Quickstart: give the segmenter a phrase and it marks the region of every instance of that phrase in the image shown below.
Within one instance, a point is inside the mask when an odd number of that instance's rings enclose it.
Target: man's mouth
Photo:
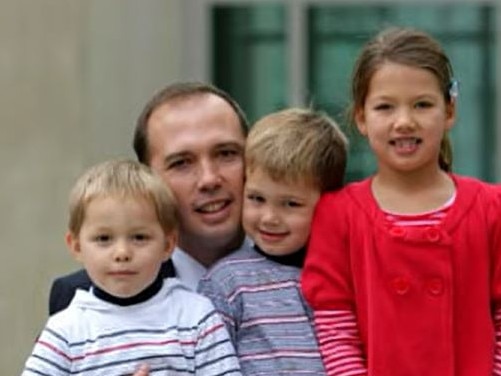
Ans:
[[[229,205],[230,201],[228,200],[221,200],[223,201],[219,201],[207,203],[196,207],[195,210],[196,211],[200,213],[207,214],[218,212],[224,208]]]

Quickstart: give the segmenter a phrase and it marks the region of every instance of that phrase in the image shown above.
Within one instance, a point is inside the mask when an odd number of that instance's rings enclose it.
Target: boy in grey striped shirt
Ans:
[[[254,242],[253,249],[245,249],[228,256],[217,263],[199,283],[199,291],[211,299],[216,308],[221,314],[228,329],[245,375],[325,375],[324,369],[312,326],[310,310],[302,296],[299,285],[299,278],[305,255],[312,217],[317,200],[323,192],[341,188],[346,164],[347,140],[334,121],[324,114],[306,109],[293,108],[270,114],[257,122],[251,129],[247,139],[245,152],[246,180],[244,191],[243,224],[246,233]]]

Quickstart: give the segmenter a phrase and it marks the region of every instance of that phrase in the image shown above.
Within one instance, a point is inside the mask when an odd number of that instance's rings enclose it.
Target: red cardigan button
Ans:
[[[406,232],[406,231],[404,228],[396,226],[397,227],[394,227],[390,228],[389,232],[392,237],[398,238],[402,238],[405,236]]]
[[[402,277],[395,277],[391,282],[392,287],[395,292],[399,295],[405,295],[409,292],[410,288],[410,283],[406,278]]]
[[[438,242],[440,239],[441,235],[439,230],[435,228],[431,227],[429,228],[427,228],[425,234],[426,234],[426,238],[431,242]]]
[[[438,296],[442,295],[444,291],[444,283],[442,279],[440,278],[430,278],[426,283],[426,287],[428,291],[431,295]]]

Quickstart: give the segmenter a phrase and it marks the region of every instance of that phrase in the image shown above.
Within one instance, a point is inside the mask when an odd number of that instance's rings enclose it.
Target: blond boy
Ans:
[[[50,317],[26,363],[22,376],[41,375],[130,375],[142,364],[148,364],[151,375],[240,375],[240,368],[227,332],[209,300],[189,291],[174,278],[164,279],[160,272],[162,263],[170,257],[176,243],[178,223],[175,202],[172,195],[163,182],[147,167],[135,161],[120,160],[104,162],[91,168],[78,179],[71,193],[69,227],[66,240],[70,252],[84,266],[93,284],[90,291],[78,290],[68,308]]]

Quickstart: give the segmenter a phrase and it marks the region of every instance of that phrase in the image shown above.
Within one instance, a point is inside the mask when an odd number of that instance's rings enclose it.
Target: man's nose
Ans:
[[[212,161],[203,161],[200,163],[199,174],[198,185],[200,189],[213,190],[219,188],[222,182],[222,178],[220,173],[220,169],[216,162]]]

